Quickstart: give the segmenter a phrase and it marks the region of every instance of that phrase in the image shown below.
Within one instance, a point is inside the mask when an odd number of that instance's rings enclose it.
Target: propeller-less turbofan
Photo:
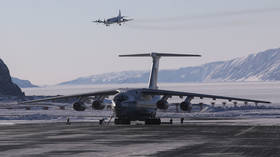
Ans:
[[[101,110],[105,108],[104,102],[106,97],[113,96],[113,108],[115,115],[115,124],[130,124],[130,122],[136,120],[145,121],[146,124],[161,124],[161,119],[156,117],[156,113],[157,109],[162,109],[166,110],[170,104],[168,103],[168,99],[173,96],[177,96],[185,99],[179,105],[181,110],[186,111],[190,111],[192,108],[191,100],[195,98],[209,98],[214,100],[219,99],[228,100],[229,102],[233,101],[241,101],[245,103],[251,102],[256,103],[271,103],[267,101],[248,99],[204,94],[185,92],[165,90],[158,89],[157,83],[158,79],[159,61],[161,57],[200,57],[200,55],[190,54],[181,54],[159,53],[154,53],[119,55],[119,57],[151,57],[153,61],[152,68],[150,75],[149,84],[148,88],[125,88],[102,91],[87,93],[55,97],[36,100],[26,101],[21,103],[29,103],[45,101],[60,99],[73,98],[78,98],[78,101],[73,104],[74,110],[78,111],[82,111],[86,110],[85,102],[90,99],[92,100],[92,108],[97,110]]]

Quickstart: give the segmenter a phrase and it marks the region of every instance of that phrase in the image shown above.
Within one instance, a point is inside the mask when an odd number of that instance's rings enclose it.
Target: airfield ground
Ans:
[[[0,156],[67,156],[112,156],[116,157],[121,156],[159,156],[163,157],[178,156],[212,156],[231,156],[233,157],[246,156],[254,157],[263,156],[267,157],[272,156],[279,156],[280,152],[280,125],[261,125],[256,122],[241,120],[200,120],[196,121],[187,121],[182,125],[178,121],[171,125],[165,124],[158,126],[133,125],[127,126],[123,125],[117,126],[112,124],[100,126],[95,122],[75,122],[70,125],[61,122],[57,123],[36,123],[24,124],[0,125]],[[270,120],[268,121],[279,121],[278,119]]]

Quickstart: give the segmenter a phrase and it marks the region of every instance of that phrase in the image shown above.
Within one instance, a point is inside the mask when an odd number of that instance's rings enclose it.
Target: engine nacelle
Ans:
[[[167,101],[165,100],[159,100],[156,105],[157,105],[157,108],[165,110],[168,109],[168,105],[169,106]]]
[[[182,101],[184,102],[180,103],[180,109],[184,111],[189,111],[189,113],[192,109],[192,104],[190,102]]]
[[[73,109],[77,111],[85,111],[86,107],[84,103],[82,102],[75,102],[73,105]]]
[[[97,100],[96,100],[92,102],[92,108],[96,110],[102,110],[106,107],[105,106],[101,101]]]

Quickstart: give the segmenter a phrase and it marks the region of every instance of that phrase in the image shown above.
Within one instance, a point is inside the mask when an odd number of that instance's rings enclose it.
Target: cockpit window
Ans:
[[[117,103],[124,102],[122,101],[126,101],[130,98],[126,95],[124,94],[120,94],[118,95],[114,98],[114,102]]]

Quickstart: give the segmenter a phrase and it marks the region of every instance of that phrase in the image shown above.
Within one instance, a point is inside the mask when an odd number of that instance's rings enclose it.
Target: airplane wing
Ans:
[[[120,92],[118,91],[120,90],[105,90],[107,91],[102,91],[94,92],[79,94],[69,95],[63,96],[59,96],[47,98],[34,100],[20,102],[17,104],[24,104],[29,103],[40,102],[52,100],[64,99],[69,98],[76,98],[74,97],[78,98],[82,97],[97,96],[107,96],[114,95]]]
[[[92,21],[92,22],[99,23],[105,23],[105,20],[103,21],[99,19],[99,20]]]
[[[122,22],[126,22],[131,21],[134,19],[123,19]]]
[[[249,99],[239,98],[223,96],[214,95],[202,94],[196,93],[182,92],[166,90],[150,89],[145,89],[141,92],[145,95],[159,95],[176,96],[186,96],[191,97],[206,98],[210,98],[214,100],[219,99],[223,99],[231,101],[233,100],[238,101],[250,102],[259,103],[272,103],[268,101],[257,100]]]

